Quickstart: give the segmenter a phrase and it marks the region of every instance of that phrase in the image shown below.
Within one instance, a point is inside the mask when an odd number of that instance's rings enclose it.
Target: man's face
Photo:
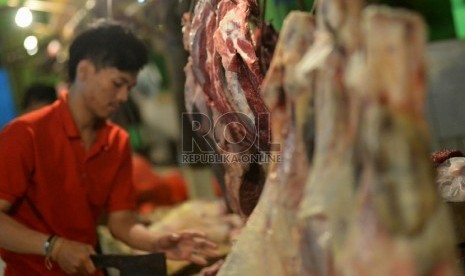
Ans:
[[[129,92],[136,83],[137,73],[124,72],[112,67],[106,68],[92,70],[89,76],[86,80],[86,87],[84,95],[85,103],[88,110],[96,117],[101,119],[105,119],[107,118],[118,109],[121,104],[127,101]]]

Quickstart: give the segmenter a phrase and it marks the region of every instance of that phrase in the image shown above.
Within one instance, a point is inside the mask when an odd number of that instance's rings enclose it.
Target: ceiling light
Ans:
[[[28,50],[32,50],[38,47],[38,41],[37,37],[33,36],[30,36],[26,37],[23,44],[25,49]]]
[[[32,56],[33,55],[34,55],[38,53],[38,49],[36,46],[36,48],[29,50],[27,50],[27,53]]]
[[[61,48],[61,44],[58,40],[54,39],[55,40],[50,41],[48,45],[47,46],[47,52],[50,57],[56,57]]]
[[[31,12],[29,8],[25,7],[19,8],[16,14],[15,19],[16,24],[20,27],[27,27],[32,23],[33,17]]]

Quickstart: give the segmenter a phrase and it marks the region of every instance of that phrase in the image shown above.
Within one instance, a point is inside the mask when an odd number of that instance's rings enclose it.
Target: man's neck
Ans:
[[[79,91],[73,90],[73,87],[70,87],[68,98],[68,102],[71,113],[74,120],[80,133],[85,149],[89,150],[96,139],[97,133],[98,128],[103,124],[103,120],[95,117],[87,108],[84,103],[83,95]]]
[[[95,117],[87,108],[84,103],[83,95],[73,87],[70,87],[68,98],[68,102],[71,113],[74,120],[80,132],[87,131],[91,131],[96,130],[100,120]]]

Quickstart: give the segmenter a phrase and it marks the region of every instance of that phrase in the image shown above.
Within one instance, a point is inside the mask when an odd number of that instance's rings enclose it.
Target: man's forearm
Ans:
[[[49,237],[45,234],[32,230],[21,224],[3,212],[0,211],[0,248],[19,253],[32,254],[45,255],[44,246],[45,242]]]
[[[137,222],[133,213],[128,211],[121,211],[110,215],[108,225],[111,232],[114,237],[119,240],[125,243],[131,247],[137,249],[149,252],[157,251],[157,236],[153,233],[148,230],[145,226]]]

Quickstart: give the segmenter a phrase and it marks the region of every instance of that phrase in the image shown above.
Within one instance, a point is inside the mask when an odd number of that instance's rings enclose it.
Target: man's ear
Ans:
[[[79,80],[82,81],[86,80],[87,77],[95,71],[95,67],[94,67],[93,63],[86,59],[83,59],[78,63],[76,72],[78,81]]]

